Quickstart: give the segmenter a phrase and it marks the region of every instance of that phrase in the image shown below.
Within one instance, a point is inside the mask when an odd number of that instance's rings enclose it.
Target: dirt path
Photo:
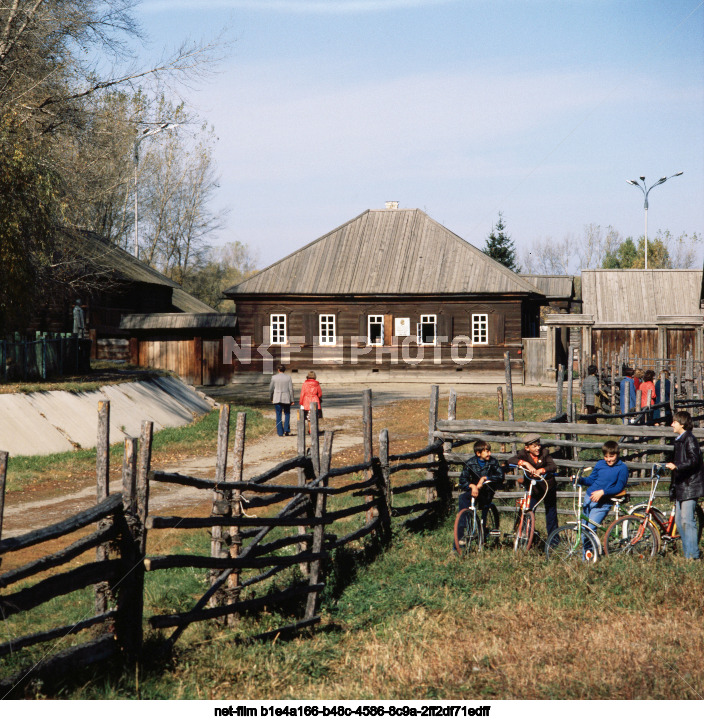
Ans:
[[[40,499],[13,503],[11,494],[5,507],[2,536],[6,538],[44,527],[88,508],[95,503],[95,479],[88,476],[78,481],[80,487],[71,492],[43,493]],[[363,387],[352,386],[329,390],[324,395],[324,415],[322,430],[335,430],[333,449],[336,454],[348,448],[362,444],[361,426]],[[260,474],[296,453],[297,441],[294,423],[290,437],[278,437],[274,432],[246,444],[244,463],[245,478]],[[199,507],[207,510],[211,500],[210,493],[181,486],[153,483],[150,490],[150,511],[161,514]],[[373,406],[379,408],[402,399],[429,397],[429,387],[424,384],[385,384],[373,389]],[[182,459],[177,463],[153,467],[162,470],[205,478],[214,478],[216,458],[212,456]],[[225,387],[204,389],[216,402],[250,403],[255,400],[266,401],[267,389]],[[495,388],[478,387],[473,390],[464,388],[460,391],[482,395],[495,393]],[[448,394],[449,387],[441,387],[441,396]],[[120,488],[112,478],[112,491]]]

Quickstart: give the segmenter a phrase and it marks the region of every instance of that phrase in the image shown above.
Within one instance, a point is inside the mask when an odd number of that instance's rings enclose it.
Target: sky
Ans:
[[[663,228],[676,234],[704,233],[704,0],[145,0],[136,13],[151,43],[144,51],[156,56],[187,38],[209,40],[221,33],[232,45],[214,77],[184,94],[189,104],[217,133],[215,156],[220,183],[214,206],[230,210],[215,244],[239,240],[255,251],[261,269],[366,211],[396,200],[401,208],[418,208],[480,249],[501,214],[520,255],[536,241],[572,239],[576,255],[585,224],[595,223],[637,238],[644,233],[643,193],[625,182],[645,175],[647,184],[682,171],[649,194],[648,236]]]

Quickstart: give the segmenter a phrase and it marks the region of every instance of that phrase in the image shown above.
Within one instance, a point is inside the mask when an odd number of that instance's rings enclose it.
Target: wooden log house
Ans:
[[[234,359],[238,371],[268,372],[279,359],[293,370],[330,369],[367,373],[380,372],[404,378],[435,372],[451,374],[453,382],[500,381],[504,376],[504,352],[510,351],[515,382],[523,382],[523,336],[537,335],[539,306],[545,297],[536,287],[497,262],[418,209],[400,209],[392,202],[383,210],[369,210],[224,292],[236,305],[240,333],[234,340],[238,348],[251,347],[251,355],[240,351]]]

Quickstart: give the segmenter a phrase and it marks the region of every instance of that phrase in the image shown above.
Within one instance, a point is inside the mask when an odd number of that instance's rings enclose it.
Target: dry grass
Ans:
[[[141,698],[340,699],[431,699],[435,698],[514,699],[700,699],[704,693],[704,627],[700,621],[704,593],[704,566],[672,556],[641,564],[630,559],[608,558],[593,566],[568,566],[546,561],[537,551],[518,557],[504,547],[462,561],[449,555],[452,519],[441,527],[425,534],[408,535],[397,528],[392,547],[369,564],[337,557],[337,593],[327,592],[322,609],[323,621],[313,634],[288,642],[246,643],[251,634],[287,623],[292,618],[270,611],[241,619],[238,629],[224,630],[212,623],[193,624],[179,641],[171,667],[143,667],[139,685]],[[375,411],[375,431],[389,427],[392,453],[414,450],[427,442],[427,401],[404,401]],[[195,572],[149,575],[149,613],[174,611],[195,598],[202,582]],[[122,675],[118,668],[109,676],[84,673],[54,695],[65,698],[137,698],[134,672]],[[494,398],[460,399],[458,417],[496,417]],[[551,401],[519,398],[516,404],[517,418],[545,418],[552,414]],[[336,466],[360,460],[361,444],[336,456]],[[180,539],[190,553],[208,540],[194,536]],[[152,538],[161,549],[164,539]]]

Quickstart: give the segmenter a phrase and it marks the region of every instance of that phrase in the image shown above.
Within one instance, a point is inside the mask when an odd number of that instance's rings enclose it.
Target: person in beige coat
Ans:
[[[285,366],[279,365],[276,373],[271,379],[269,389],[271,402],[274,404],[276,415],[276,427],[278,436],[290,436],[290,408],[294,400],[293,384],[290,376],[285,374]]]

